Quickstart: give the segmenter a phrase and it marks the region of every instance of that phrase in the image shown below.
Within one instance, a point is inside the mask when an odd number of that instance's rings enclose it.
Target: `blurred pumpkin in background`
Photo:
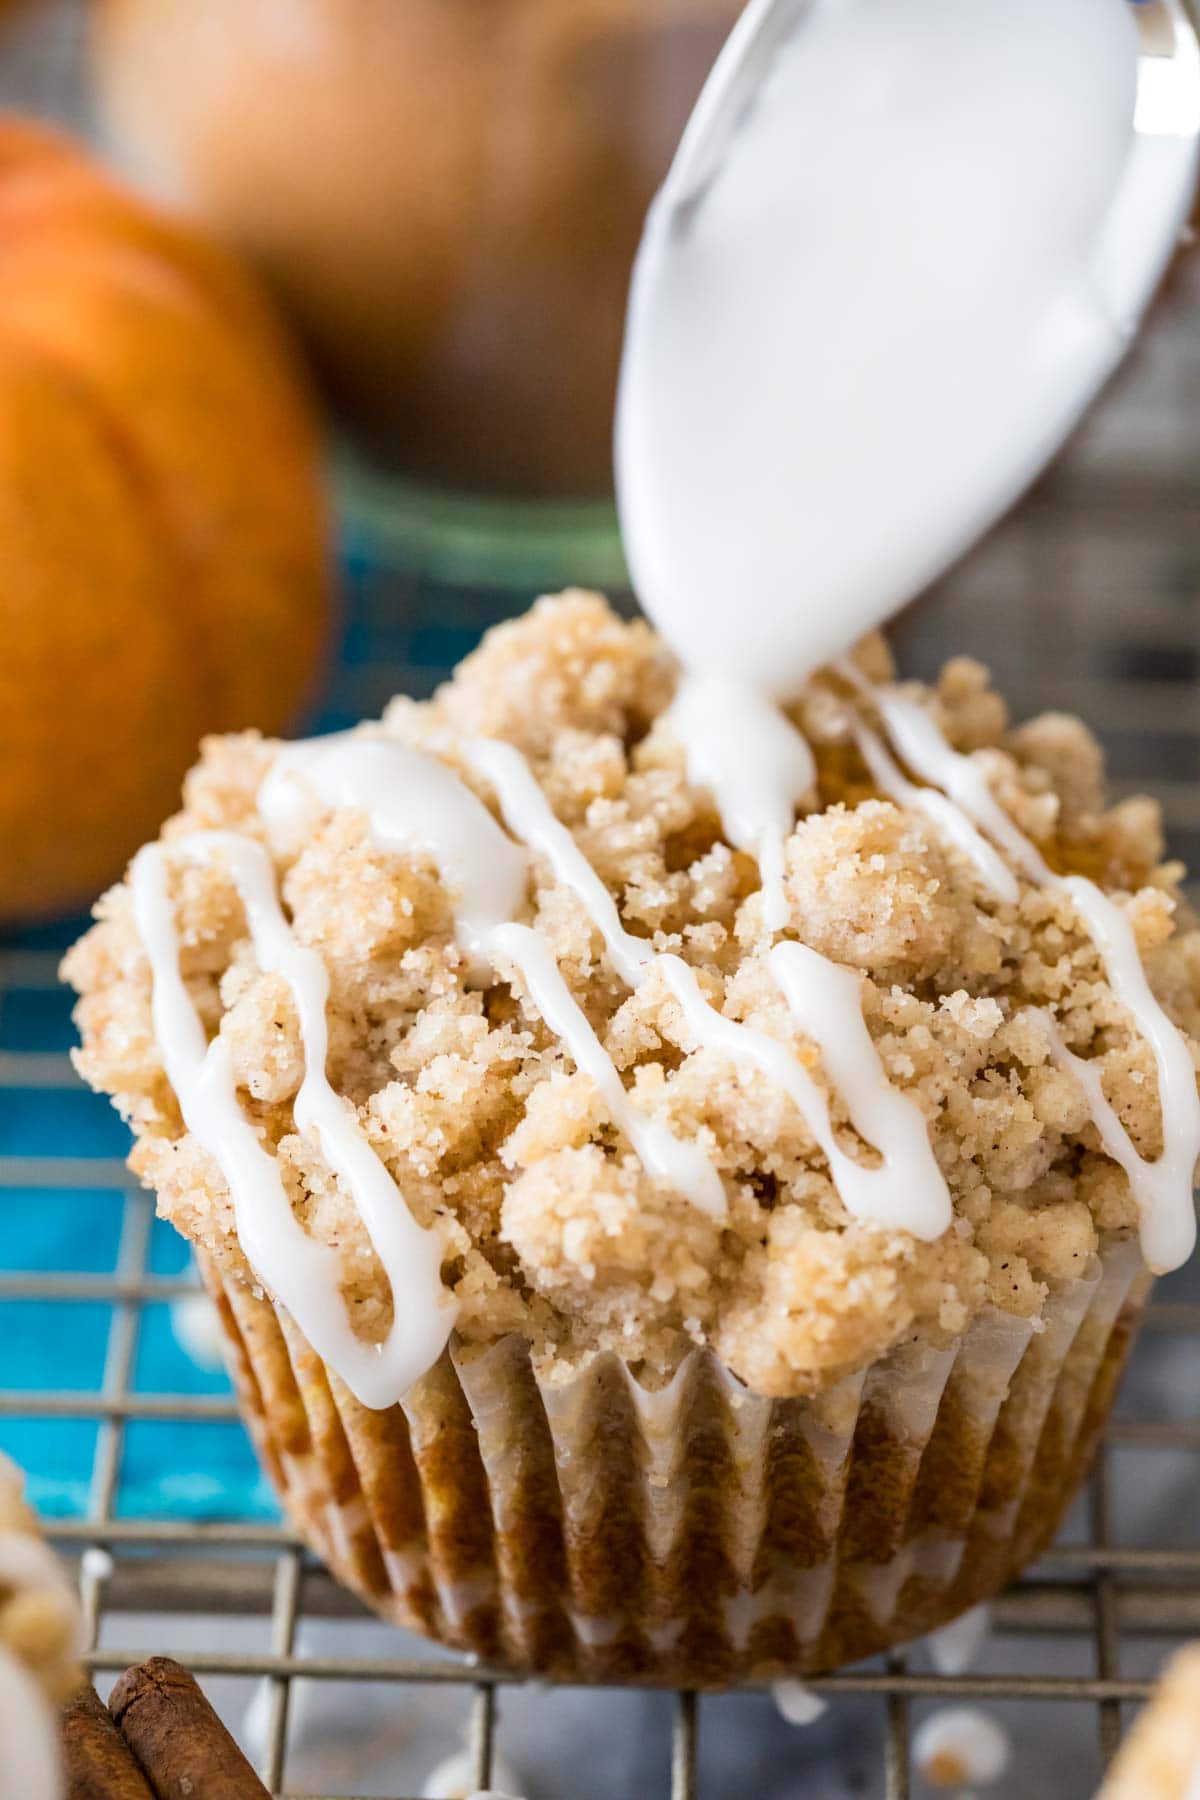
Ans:
[[[585,495],[610,491],[613,406],[630,269],[648,203],[665,173],[689,111],[743,0],[92,0],[93,64],[109,137],[133,175],[256,261],[298,325],[342,418],[403,473],[473,489],[528,495]]]
[[[327,629],[330,579],[319,439],[312,409],[281,328],[252,281],[227,255],[124,191],[67,139],[26,122],[0,120],[0,919],[24,918],[89,900],[171,810],[202,733],[256,725],[271,733],[287,726],[314,684]]]

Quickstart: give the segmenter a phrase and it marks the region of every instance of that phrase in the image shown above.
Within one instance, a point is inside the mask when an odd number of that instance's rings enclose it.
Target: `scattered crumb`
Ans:
[[[171,1303],[170,1309],[171,1327],[177,1342],[187,1355],[203,1369],[216,1371],[224,1367],[225,1334],[215,1307],[206,1293],[199,1292],[182,1296]]]
[[[828,1703],[797,1679],[784,1679],[774,1683],[771,1688],[772,1697],[779,1712],[786,1722],[798,1727],[805,1727],[814,1723],[828,1710]]]
[[[931,1663],[937,1673],[949,1676],[963,1675],[974,1665],[990,1630],[991,1611],[990,1604],[982,1603],[926,1636],[923,1641],[928,1650]]]
[[[105,1548],[93,1545],[85,1548],[80,1558],[79,1566],[81,1577],[101,1583],[111,1578],[115,1568],[113,1557]]]

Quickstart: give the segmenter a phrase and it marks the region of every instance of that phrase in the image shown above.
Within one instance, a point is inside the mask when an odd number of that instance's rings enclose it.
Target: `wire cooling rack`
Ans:
[[[17,1434],[44,1503],[68,1515],[51,1520],[52,1536],[77,1564],[92,1668],[98,1679],[170,1648],[227,1701],[258,1695],[260,1772],[273,1794],[325,1793],[296,1747],[300,1684],[381,1686],[396,1702],[448,1688],[459,1696],[471,1781],[484,1788],[494,1779],[517,1693],[509,1677],[360,1622],[365,1616],[249,1487],[232,1397],[218,1382],[154,1386],[141,1355],[169,1306],[196,1292],[189,1274],[157,1254],[152,1208],[109,1145],[65,1125],[79,1093],[60,1034],[36,1022],[64,1002],[54,998],[59,944],[53,936],[0,945],[0,1120],[26,1119],[0,1160],[0,1206],[89,1219],[115,1250],[68,1273],[0,1261],[0,1374],[8,1381],[31,1304],[43,1308],[40,1340],[60,1345],[69,1388],[35,1388],[27,1358],[19,1384],[0,1389],[0,1440]],[[1018,1773],[1008,1791],[1088,1795],[1170,1645],[1200,1634],[1200,1409],[1193,1398],[1200,1353],[1200,1278],[1188,1270],[1160,1286],[1087,1492],[1053,1551],[994,1605],[992,1633],[977,1669],[940,1675],[920,1649],[807,1684],[830,1703],[829,1725],[786,1734],[754,1697],[663,1696],[637,1715],[641,1732],[656,1734],[638,1766],[653,1772],[613,1788],[611,1800],[724,1800],[728,1794],[915,1796],[909,1727],[934,1703],[984,1702],[1017,1727]],[[1117,792],[1154,791],[1162,800],[1174,850],[1200,872],[1200,273],[1181,270],[1141,354],[1059,469],[1009,523],[897,629],[904,667],[926,674],[949,652],[966,649],[990,664],[1018,714],[1056,706],[1080,712],[1101,732]],[[488,622],[531,596],[455,591],[376,564],[369,545],[348,552],[349,602],[340,671],[324,717],[333,724],[376,711],[393,691],[424,693]],[[84,112],[71,7],[58,6],[0,57],[0,95],[77,118]],[[189,1511],[188,1496],[211,1468],[216,1433],[231,1455],[242,1517],[222,1519],[220,1492]],[[155,1455],[144,1435],[158,1431],[173,1463],[175,1485],[133,1477]],[[537,1800],[575,1800],[575,1777],[538,1778]],[[79,1345],[94,1344],[97,1380],[78,1378]],[[766,1736],[770,1749],[751,1766],[750,1744]]]

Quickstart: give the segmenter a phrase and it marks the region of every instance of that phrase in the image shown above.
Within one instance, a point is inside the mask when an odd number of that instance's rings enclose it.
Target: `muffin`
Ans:
[[[59,1762],[55,1710],[80,1685],[80,1623],[73,1591],[67,1576],[42,1539],[35,1516],[23,1500],[24,1478],[16,1465],[0,1453],[0,1791],[28,1796],[28,1800],[52,1800],[59,1790]]]
[[[1172,1657],[1148,1706],[1140,1714],[1105,1779],[1097,1800],[1190,1800],[1200,1789],[1200,1645],[1190,1645]]]
[[[97,908],[97,923],[69,955],[86,1080],[111,1095],[137,1137],[130,1164],[195,1248],[221,1316],[246,1420],[294,1524],[341,1578],[387,1618],[514,1668],[556,1677],[706,1684],[828,1669],[926,1632],[992,1594],[1046,1545],[1091,1458],[1152,1276],[1190,1248],[1200,1022],[1200,944],[1148,799],[1105,808],[1100,751],[1081,723],[1055,714],[1013,729],[980,667],[958,659],[928,688],[895,689],[881,640],[813,680],[788,708],[814,749],[817,781],[783,851],[783,930],[768,921],[755,860],[723,839],[711,793],[691,780],[670,712],[679,672],[652,630],[574,592],[495,630],[429,703],[396,699],[378,724],[304,747],[244,736],[208,740],[177,815]],[[896,744],[903,708],[943,736],[956,778],[971,776],[1014,840],[1003,854],[961,828]]]

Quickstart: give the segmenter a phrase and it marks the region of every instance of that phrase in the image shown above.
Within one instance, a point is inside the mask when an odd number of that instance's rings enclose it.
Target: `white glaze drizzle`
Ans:
[[[855,1163],[854,1184],[863,1195],[854,1211],[912,1230],[909,1220],[920,1217],[915,1235],[928,1238],[939,1237],[952,1221],[948,1189],[934,1159],[925,1118],[915,1103],[889,1080],[871,1038],[862,1011],[863,977],[855,970],[836,964],[800,942],[788,941],[776,945],[768,957],[772,972],[786,999],[793,1019],[819,1046],[829,1084],[839,1092],[856,1131],[880,1151],[881,1165],[868,1171]]]
[[[298,1129],[312,1132],[363,1221],[392,1288],[395,1323],[381,1347],[359,1339],[339,1299],[339,1271],[335,1252],[307,1235],[295,1218],[276,1163],[241,1109],[227,1046],[218,1035],[210,1045],[181,974],[178,935],[168,888],[167,849],[155,844],[139,853],[130,872],[135,918],[152,965],[155,1033],[187,1127],[220,1166],[230,1187],[240,1244],[256,1276],[292,1314],[318,1353],[338,1371],[365,1406],[390,1406],[437,1359],[453,1326],[455,1307],[440,1283],[441,1240],[416,1225],[390,1176],[326,1078],[328,975],[320,955],[295,939],[281,908],[271,862],[261,846],[234,833],[202,833],[174,841],[170,853],[194,861],[223,860],[242,899],[259,967],[282,973],[296,999],[306,1070],[293,1110]],[[532,1002],[598,1091],[649,1172],[716,1218],[728,1209],[721,1178],[701,1151],[640,1115],[542,939],[510,917],[525,901],[527,858],[468,787],[442,762],[388,739],[363,735],[289,746],[260,788],[262,817],[277,834],[303,834],[324,805],[366,812],[373,841],[395,853],[427,853],[456,899],[455,933],[477,977],[510,962],[521,972]]]
[[[1193,1251],[1196,1235],[1193,1187],[1200,1147],[1200,1093],[1187,1040],[1167,1016],[1150,987],[1128,915],[1093,882],[1082,876],[1057,876],[995,798],[977,761],[951,747],[930,715],[915,702],[866,681],[851,663],[840,663],[837,671],[876,707],[897,749],[917,774],[947,796],[968,830],[976,825],[993,840],[1032,884],[1066,894],[1097,951],[1109,985],[1150,1047],[1156,1062],[1163,1127],[1163,1151],[1153,1162],[1140,1155],[1104,1092],[1097,1066],[1068,1050],[1056,1021],[1044,1009],[1029,1009],[1046,1033],[1055,1062],[1076,1077],[1086,1097],[1105,1152],[1124,1169],[1140,1214],[1142,1251],[1151,1270],[1162,1273],[1181,1265]],[[960,826],[953,833],[961,846],[966,842]]]
[[[623,929],[614,900],[564,825],[557,819],[522,755],[512,745],[475,739],[465,751],[469,765],[494,786],[504,821],[513,835],[546,858],[558,880],[577,895],[602,937],[616,970],[629,985],[637,988],[653,968],[661,974],[699,1045],[724,1053],[735,1065],[751,1063],[792,1098],[826,1159],[842,1201],[853,1216],[906,1229],[921,1238],[936,1239],[950,1225],[952,1209],[947,1186],[934,1158],[925,1122],[916,1104],[890,1084],[862,1016],[862,978],[797,943],[778,944],[770,956],[771,969],[800,1028],[819,1045],[830,1080],[840,1087],[856,1131],[880,1153],[878,1166],[862,1165],[842,1149],[835,1133],[826,1094],[786,1044],[721,1014],[704,996],[694,971],[676,955],[661,954]]]
[[[437,1360],[452,1328],[456,1310],[440,1281],[441,1240],[416,1224],[393,1180],[364,1137],[348,1104],[335,1094],[326,1075],[328,976],[321,956],[295,938],[281,910],[271,863],[262,847],[233,833],[212,832],[174,840],[169,853],[186,861],[223,863],[238,889],[260,968],[281,973],[291,990],[298,1011],[306,1070],[294,1106],[297,1128],[312,1134],[357,1208],[393,1291],[394,1322],[383,1344],[371,1345],[357,1335],[339,1295],[339,1263],[334,1249],[307,1235],[295,1217],[276,1162],[239,1103],[228,1044],[218,1033],[210,1044],[181,972],[179,937],[168,887],[168,848],[154,843],[140,851],[130,870],[135,919],[151,965],[153,1022],[164,1065],[189,1130],[219,1165],[230,1188],[239,1240],[250,1266],[269,1292],[286,1307],[320,1355],[336,1369],[364,1406],[389,1407]]]
[[[878,735],[856,714],[849,721],[851,734],[876,787],[902,808],[923,813],[974,865],[986,887],[1007,903],[1015,904],[1019,897],[1019,883],[998,853],[957,806],[936,788],[918,787],[906,778]]]
[[[881,687],[868,688],[896,749],[914,771],[944,793],[967,819],[984,831],[1033,885],[1047,885],[1055,879],[1052,872],[1038,851],[991,793],[983,770],[973,758],[953,750],[930,714],[915,702]]]
[[[765,927],[773,933],[782,930],[787,922],[784,849],[799,807],[814,795],[817,774],[815,758],[805,737],[778,706],[754,688],[709,672],[683,677],[665,721],[684,747],[690,783],[712,792],[726,838],[734,847],[754,855],[759,865]]]
[[[269,826],[311,826],[324,807],[353,809],[367,815],[372,842],[387,852],[427,855],[455,898],[456,937],[470,961],[472,978],[486,983],[492,969],[486,941],[497,924],[512,918],[523,904],[527,879],[527,859],[470,789],[441,760],[382,736],[350,733],[285,746],[259,790],[259,808]]]
[[[934,1158],[923,1119],[909,1097],[892,1089],[893,1099],[910,1113],[917,1129],[905,1128],[903,1144],[888,1139],[895,1117],[865,1112],[864,1099],[876,1080],[887,1086],[877,1052],[862,1021],[858,977],[829,965],[835,974],[845,974],[857,990],[840,997],[849,1012],[823,1019],[816,1041],[823,1054],[843,1064],[853,1054],[863,1059],[860,1077],[854,1085],[858,1112],[851,1115],[858,1131],[881,1154],[878,1166],[863,1165],[847,1153],[836,1138],[827,1096],[789,1047],[764,1033],[727,1018],[705,1001],[693,970],[676,957],[663,957],[664,976],[696,1038],[707,1047],[723,1051],[734,1064],[749,1062],[792,1099],[828,1162],[832,1179],[845,1207],[854,1217],[901,1229],[927,1241],[939,1238],[951,1223],[952,1209],[948,1189]],[[779,980],[778,951],[805,948],[787,943],[772,952],[772,971]]]
[[[1030,1009],[1045,1030],[1055,1062],[1074,1076],[1084,1093],[1105,1152],[1124,1170],[1139,1210],[1142,1250],[1152,1272],[1166,1273],[1186,1262],[1196,1243],[1196,1226],[1193,1193],[1197,1158],[1200,1153],[1200,1101],[1197,1096],[1195,1072],[1186,1042],[1161,1009],[1146,979],[1127,918],[1106,897],[1093,894],[1085,902],[1076,895],[1076,904],[1098,949],[1114,993],[1133,1014],[1135,1023],[1149,1043],[1158,1068],[1163,1148],[1155,1161],[1142,1157],[1104,1092],[1097,1064],[1070,1051],[1054,1018],[1044,1009]],[[1104,921],[1104,910],[1109,907],[1119,924],[1113,933]]]
[[[399,854],[420,851],[430,856],[446,886],[457,895],[455,931],[477,974],[510,964],[519,971],[535,1009],[566,1048],[578,1068],[588,1074],[648,1172],[672,1186],[708,1215],[723,1218],[728,1207],[720,1177],[704,1154],[640,1113],[629,1099],[616,1067],[574,998],[545,941],[535,931],[512,922],[526,899],[527,853],[502,830],[481,799],[442,761],[383,736],[342,736],[328,748],[319,740],[285,749],[259,792],[259,807],[268,824],[295,819],[297,781],[330,807],[348,807],[366,814],[373,842]]]
[[[115,1562],[110,1552],[98,1545],[89,1545],[83,1551],[79,1560],[79,1570],[81,1581],[88,1580],[101,1583],[111,1578],[115,1571]]]
[[[568,1049],[578,1069],[590,1077],[615,1122],[625,1134],[648,1173],[684,1194],[698,1209],[719,1220],[727,1215],[728,1205],[721,1179],[700,1147],[683,1142],[659,1122],[641,1115],[631,1102],[617,1070],[564,981],[549,944],[537,931],[527,925],[508,923],[497,926],[489,937],[489,951],[500,967],[507,959],[519,970],[534,1005],[549,1028]]]
[[[652,967],[659,970],[698,1043],[756,1067],[792,1098],[823,1154],[850,1214],[936,1239],[951,1222],[951,1203],[918,1108],[889,1083],[861,1014],[861,978],[794,942],[776,945],[769,963],[797,1025],[818,1044],[830,1082],[841,1091],[856,1131],[880,1154],[877,1166],[861,1165],[837,1141],[826,1094],[785,1044],[721,1015],[704,997],[693,969],[626,932],[610,893],[552,810],[522,756],[512,746],[484,739],[468,747],[467,762],[495,787],[511,838],[465,784],[440,760],[382,737],[359,734],[287,748],[259,792],[262,816],[276,832],[303,830],[324,805],[365,811],[373,840],[393,852],[427,854],[456,899],[455,932],[477,979],[509,963],[520,973],[532,1004],[596,1089],[645,1167],[715,1218],[727,1210],[721,1182],[708,1157],[635,1109],[610,1058],[568,988],[545,939],[513,919],[526,894],[527,858],[513,836],[542,854],[585,906],[622,978],[637,987]],[[391,1340],[379,1351],[362,1344],[330,1297],[337,1288],[332,1256],[296,1224],[276,1169],[240,1110],[222,1040],[208,1046],[182,979],[162,848],[152,845],[134,864],[135,911],[155,969],[155,1027],[189,1127],[222,1162],[238,1212],[239,1235],[251,1264],[366,1404],[386,1405],[437,1357],[453,1320],[435,1268],[417,1271],[411,1235],[426,1240],[324,1074],[327,977],[319,956],[295,942],[279,905],[269,860],[255,844],[230,834],[208,834],[177,844],[186,854],[224,852],[244,900],[261,967],[279,967],[297,995],[307,1072],[296,1106],[296,1123],[319,1134],[329,1160],[354,1197],[397,1294],[397,1329],[415,1288],[429,1345],[399,1351],[400,1373],[388,1367]],[[1187,1047],[1154,1002],[1125,916],[1088,881],[1056,877],[994,799],[978,767],[952,750],[920,707],[870,685],[853,669],[855,687],[873,699],[902,755],[935,791],[915,787],[861,719],[851,729],[880,790],[926,813],[959,845],[1000,898],[1011,898],[1016,883],[976,825],[998,842],[1027,876],[1068,890],[1095,938],[1113,987],[1141,1020],[1157,1017],[1165,1031],[1149,1032],[1165,1097]],[[768,702],[772,726],[725,735],[710,762],[699,752],[697,735],[721,698],[696,683],[674,723],[688,750],[690,779],[712,788],[728,836],[757,846],[763,883],[782,882],[782,848],[795,814],[812,789],[813,758],[801,734]],[[1090,1066],[1067,1050],[1052,1019],[1040,1014],[1056,1058],[1083,1082],[1106,1150],[1125,1167],[1143,1210],[1143,1243],[1150,1266],[1173,1266],[1187,1254],[1176,1194],[1184,1146],[1148,1165],[1136,1153]],[[408,1223],[405,1265],[378,1241],[399,1218]]]
[[[1098,378],[1121,355],[1141,301],[1119,305],[1096,279],[1124,216],[1166,149],[1175,175],[1194,163],[1194,120],[1148,123],[1140,89],[1147,71],[1128,6],[1022,0],[1019,29],[1011,0],[965,8],[937,0],[897,10],[858,0],[829,8],[774,8],[765,2],[741,21],[702,96],[644,234],[633,278],[617,413],[617,489],[634,589],[687,671],[673,715],[693,782],[713,790],[728,841],[758,857],[766,928],[787,925],[783,864],[804,760],[776,703],[947,565],[1043,461]],[[881,789],[929,816],[1006,905],[1019,902],[1017,873],[1042,886],[1057,880],[990,793],[982,769],[966,757],[926,773],[944,755],[932,720],[896,695],[877,700],[902,757],[936,792],[916,788],[865,725],[859,743]],[[1147,1255],[1176,1257],[1194,1229],[1178,1166],[1196,1157],[1190,1124],[1200,1108],[1185,1046],[1148,993],[1129,922],[1088,882],[1058,880],[1098,944],[1112,988],[1136,1015],[1158,1059],[1168,1150],[1153,1169],[1123,1143],[1142,1201]],[[1023,250],[1000,257],[982,219],[1018,220]],[[963,156],[947,160],[931,121],[950,108]],[[1045,132],[1010,133],[1011,93]],[[846,130],[846,70],[861,104]],[[1101,1108],[1098,1123],[1118,1145],[1119,1120]],[[862,493],[873,495],[872,528],[862,528]]]
[[[519,1800],[517,1789],[522,1783],[500,1756],[493,1761],[492,1779],[502,1785],[479,1789],[473,1786],[474,1758],[465,1750],[459,1750],[444,1758],[428,1773],[421,1790],[423,1800]]]
[[[770,1690],[772,1698],[780,1714],[787,1723],[802,1728],[813,1724],[828,1711],[828,1702],[796,1678],[786,1678],[773,1683]]]
[[[573,891],[600,932],[613,965],[627,985],[637,988],[655,954],[653,946],[627,932],[621,923],[615,900],[568,830],[555,815],[523,755],[514,745],[494,739],[473,739],[467,744],[464,755],[468,765],[494,788],[504,823],[514,838],[545,858],[558,880]]]

